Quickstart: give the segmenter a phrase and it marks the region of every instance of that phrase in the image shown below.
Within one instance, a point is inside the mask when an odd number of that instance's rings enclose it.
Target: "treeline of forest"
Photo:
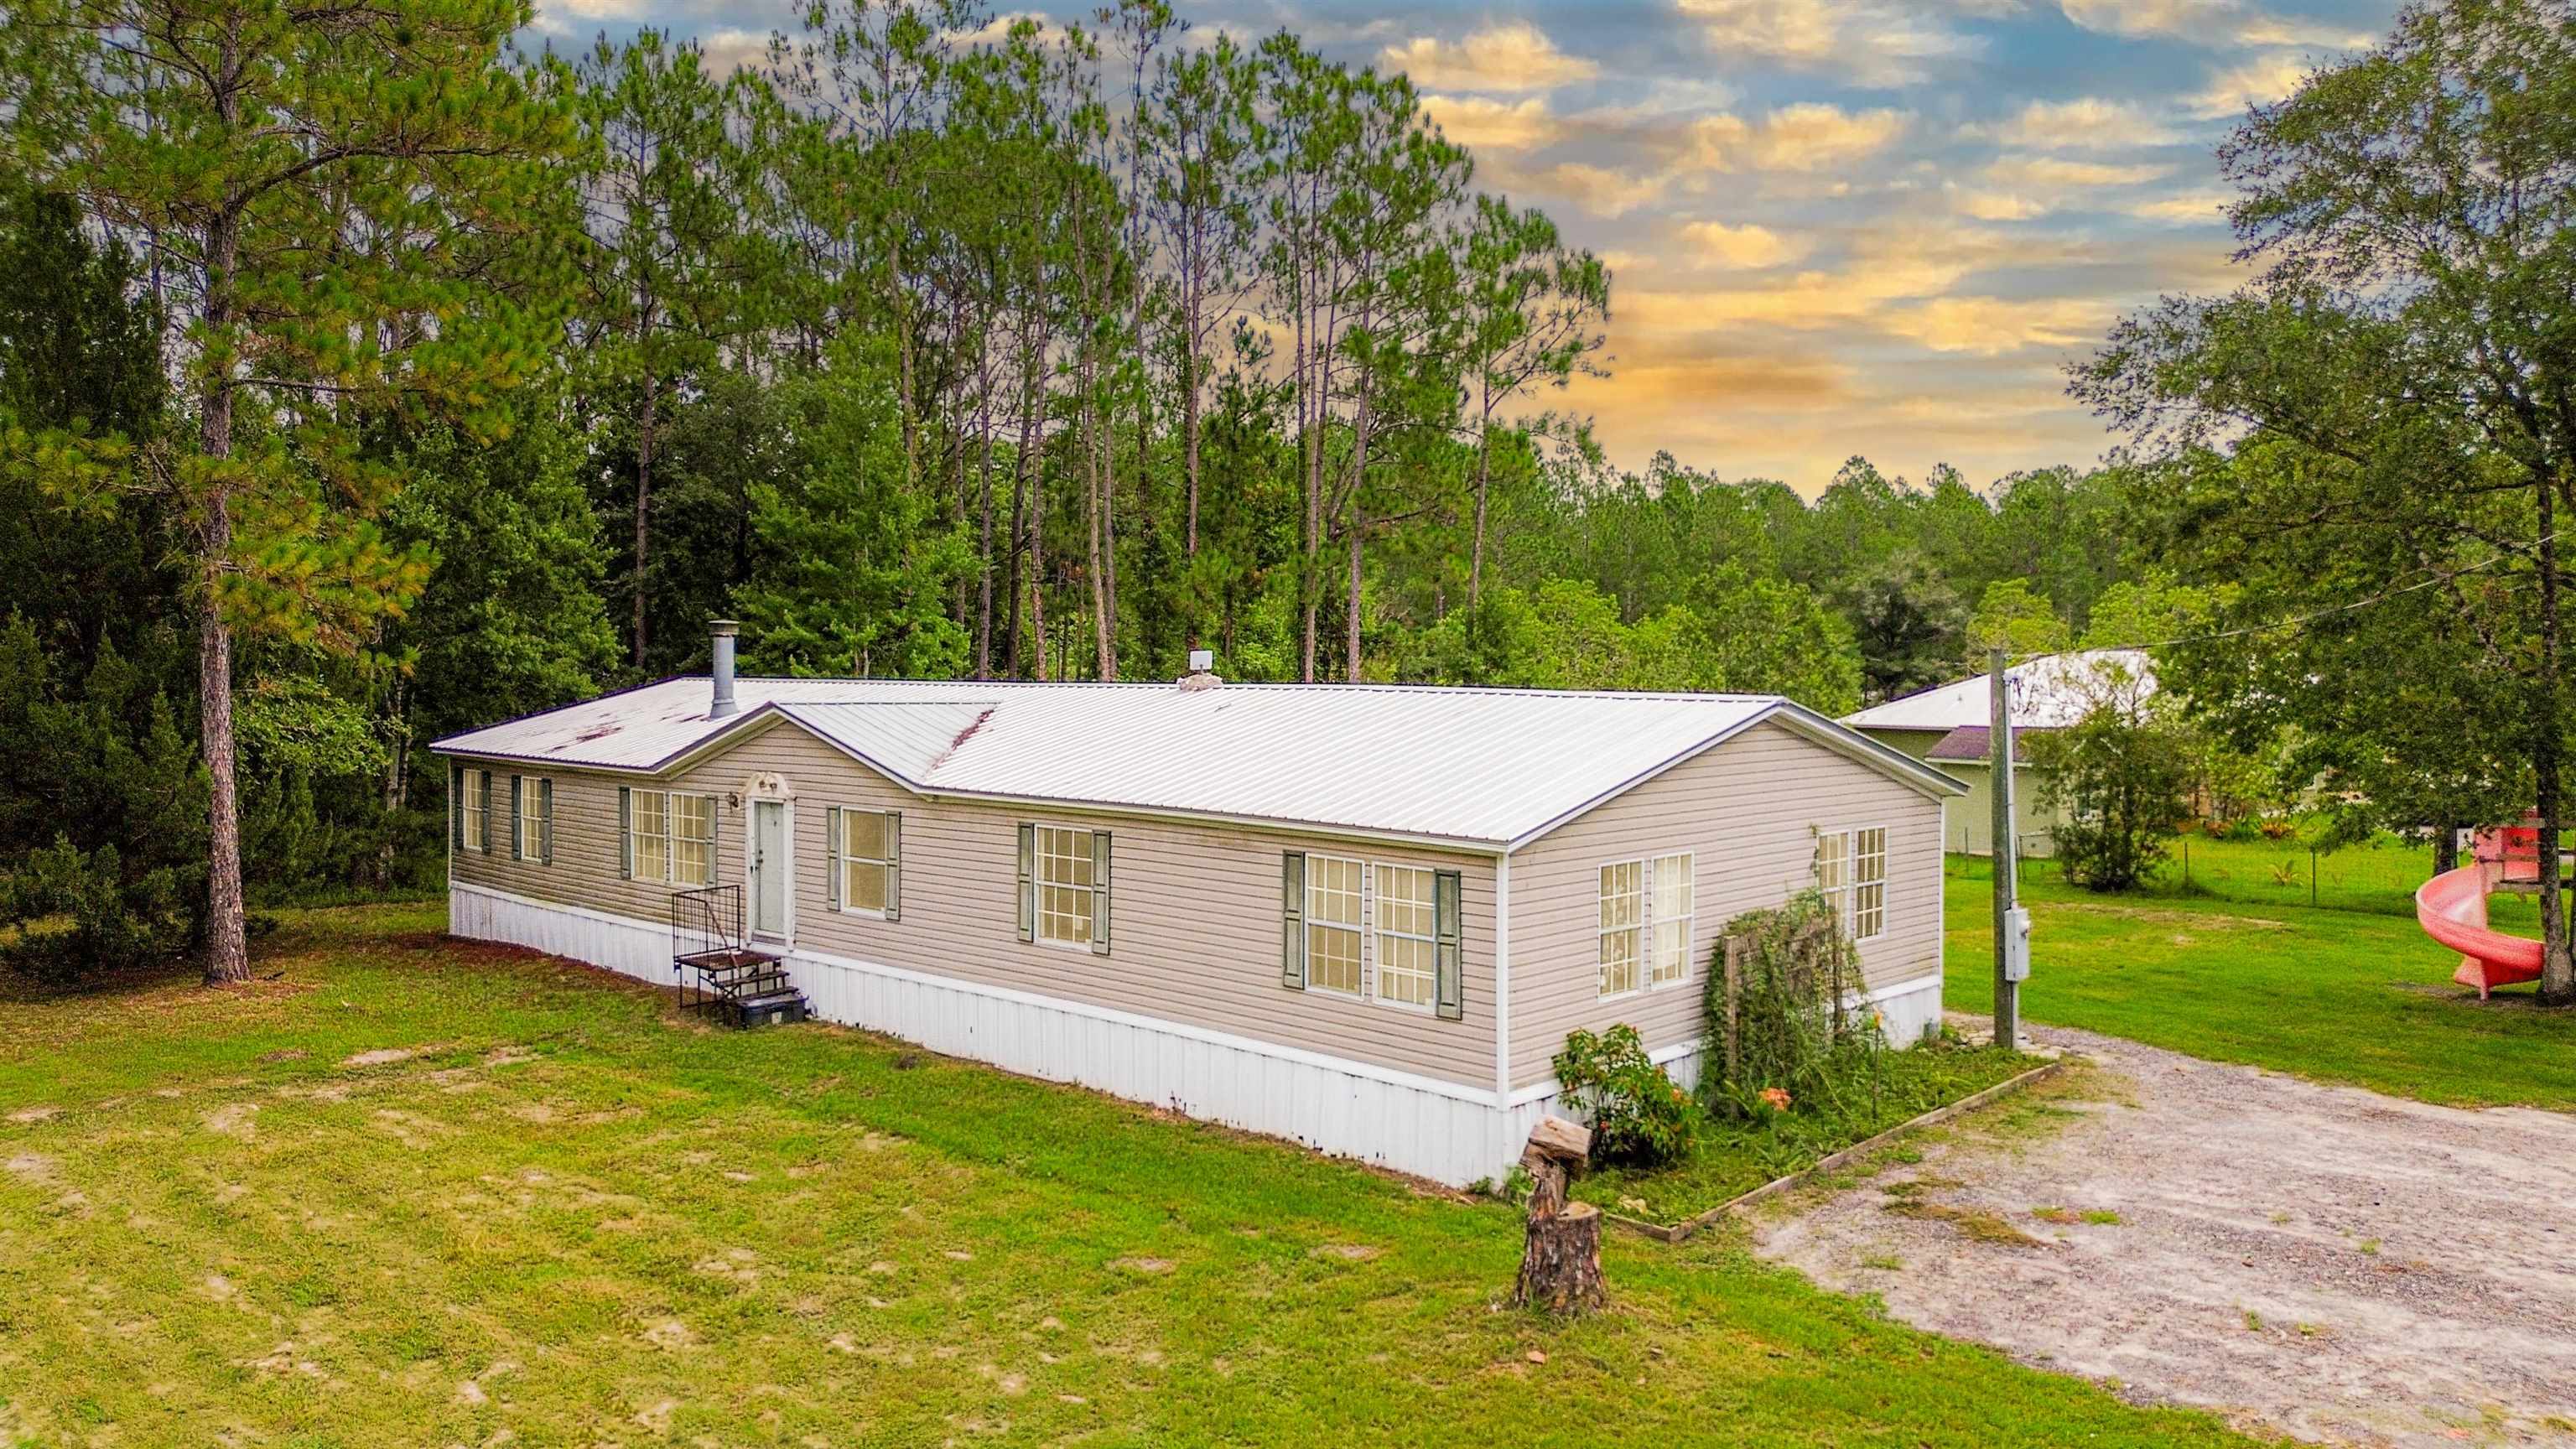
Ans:
[[[1612,278],[1539,212],[1483,192],[1404,78],[1329,64],[1286,33],[1252,44],[1194,36],[1161,4],[1121,4],[1090,29],[999,23],[963,5],[826,4],[774,38],[766,62],[721,75],[694,45],[651,32],[569,56],[511,49],[513,6],[406,0],[298,33],[271,6],[237,5],[277,75],[240,83],[285,141],[225,129],[188,49],[12,42],[0,62],[30,101],[9,122],[27,168],[0,209],[0,842],[8,917],[78,919],[91,961],[165,947],[203,916],[204,866],[233,791],[241,872],[254,901],[435,883],[443,780],[421,746],[444,733],[704,664],[706,619],[738,617],[750,672],[1054,679],[1172,678],[1199,646],[1231,677],[1783,692],[1834,714],[1963,672],[1973,637],[2067,637],[2135,573],[2121,548],[2127,467],[1902,480],[1853,458],[1818,495],[1656,458],[1642,474],[1612,470],[1556,389],[1601,369]],[[149,146],[113,152],[119,126],[196,145],[197,177]],[[200,763],[218,678],[235,779]],[[208,175],[254,176],[232,221],[197,201]],[[402,135],[369,141],[359,96]]]

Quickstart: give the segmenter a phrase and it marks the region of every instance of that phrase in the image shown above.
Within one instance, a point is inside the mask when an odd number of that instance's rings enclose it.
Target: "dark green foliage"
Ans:
[[[905,489],[897,397],[884,368],[861,356],[847,356],[831,370],[793,376],[760,397],[736,396],[735,415],[752,438],[731,470],[746,481],[749,573],[733,597],[745,630],[745,667],[772,673],[954,677],[967,673],[971,636],[949,611],[974,562],[969,541],[961,531],[943,527],[922,496]]]
[[[2173,829],[2190,814],[2186,792],[2196,764],[2196,743],[2171,702],[2119,664],[2104,664],[2079,686],[2086,691],[2085,711],[2076,724],[2062,729],[2031,732],[2023,738],[2043,799],[2062,816],[2052,833],[2056,859],[2067,880],[2097,891],[2127,890],[2141,883],[2168,855]]]
[[[1599,1034],[1578,1028],[1551,1062],[1566,1106],[1592,1128],[1591,1159],[1603,1165],[1653,1166],[1674,1160],[1688,1150],[1697,1118],[1688,1094],[1651,1060],[1635,1027],[1621,1023]]]
[[[0,921],[21,932],[7,959],[19,969],[49,982],[68,982],[165,960],[194,939],[203,918],[205,849],[204,774],[168,696],[109,644],[82,679],[59,677],[27,620],[13,615],[0,630]]]

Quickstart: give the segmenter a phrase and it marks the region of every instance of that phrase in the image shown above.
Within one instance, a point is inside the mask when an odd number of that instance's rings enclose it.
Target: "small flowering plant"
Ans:
[[[1651,1060],[1635,1027],[1620,1023],[1597,1035],[1585,1029],[1573,1032],[1553,1063],[1566,1103],[1589,1122],[1594,1132],[1592,1158],[1600,1164],[1661,1165],[1682,1156],[1691,1143],[1698,1116],[1692,1097]]]

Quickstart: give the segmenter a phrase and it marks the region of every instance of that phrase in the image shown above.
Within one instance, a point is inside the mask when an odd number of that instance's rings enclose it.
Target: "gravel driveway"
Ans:
[[[2054,1132],[1982,1134],[1974,1126],[1924,1147],[1924,1158],[1755,1229],[1757,1249],[1843,1291],[1879,1293],[1895,1317],[1933,1331],[1992,1344],[2025,1361],[2113,1382],[2130,1398],[2213,1407],[2240,1423],[2330,1442],[2397,1445],[2576,1444],[2576,1117],[2519,1108],[2467,1112],[2313,1083],[2070,1030],[2040,1028],[2035,1037],[2100,1064],[2058,1101],[2082,1115]]]

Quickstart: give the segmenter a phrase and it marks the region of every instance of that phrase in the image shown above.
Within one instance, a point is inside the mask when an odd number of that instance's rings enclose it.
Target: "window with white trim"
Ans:
[[[661,881],[685,887],[703,887],[713,883],[715,872],[716,800],[714,796],[667,791],[637,789],[626,794],[627,860],[633,879]]]
[[[1643,862],[1625,861],[1602,865],[1598,879],[1597,954],[1598,994],[1606,999],[1637,991],[1643,983],[1645,898]]]
[[[1598,869],[1597,993],[1605,998],[1678,984],[1691,977],[1695,921],[1695,856],[1688,851],[1637,860],[1606,863]]]
[[[842,833],[834,848],[840,877],[840,905],[845,910],[884,914],[887,910],[894,857],[894,816],[886,811],[844,809],[836,812]]]
[[[1036,853],[1037,934],[1045,942],[1090,948],[1093,943],[1094,901],[1093,832],[1039,824],[1035,832]]]
[[[1819,832],[1815,870],[1818,888],[1845,934],[1855,942],[1865,942],[1883,934],[1886,922],[1886,832],[1883,827]]]
[[[1695,857],[1690,852],[1657,857],[1650,864],[1650,895],[1647,903],[1652,947],[1649,981],[1658,988],[1687,980],[1691,973],[1695,916]]]
[[[692,886],[705,886],[713,883],[715,868],[715,798],[703,795],[675,794],[671,796],[672,878],[675,883]]]
[[[1435,872],[1425,868],[1379,864],[1374,867],[1375,946],[1376,951],[1374,995],[1381,1000],[1426,1010],[1434,1007],[1437,977]]]
[[[1362,938],[1365,867],[1361,861],[1309,853],[1306,866],[1307,982],[1309,988],[1357,996],[1363,993]]]
[[[462,841],[468,848],[489,853],[489,842],[487,807],[490,774],[489,770],[470,770],[463,773],[463,808]]]
[[[551,781],[534,777],[521,778],[515,791],[518,825],[516,836],[520,858],[529,862],[550,863]]]
[[[671,797],[667,792],[637,790],[632,792],[630,808],[631,861],[635,878],[648,881],[667,881],[671,879]]]
[[[1854,867],[1854,908],[1851,934],[1856,941],[1866,941],[1882,935],[1885,929],[1886,857],[1886,832],[1883,827],[1854,831],[1853,853]]]

